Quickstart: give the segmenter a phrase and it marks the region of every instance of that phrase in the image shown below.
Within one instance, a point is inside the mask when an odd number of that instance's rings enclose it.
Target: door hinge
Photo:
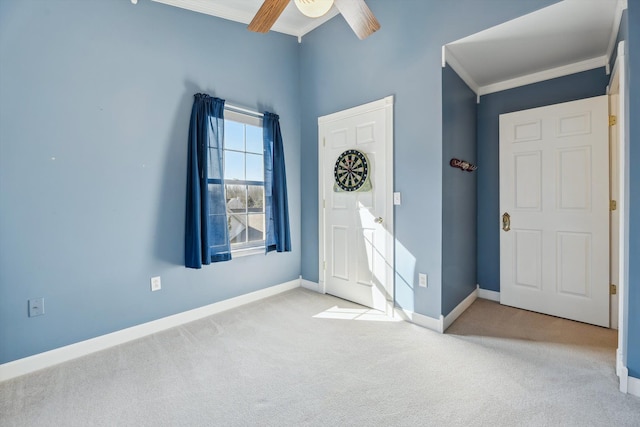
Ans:
[[[326,208],[326,199],[323,199],[323,208]]]
[[[326,261],[323,261],[323,270],[326,270]]]
[[[611,200],[610,203],[610,209],[611,211],[615,211],[617,208],[617,204],[616,200]]]
[[[609,118],[609,126],[613,126],[617,124],[617,116],[613,115],[610,115]]]
[[[612,295],[616,295],[617,293],[617,288],[615,284],[610,284],[610,294]]]
[[[326,145],[326,138],[323,138],[323,147],[327,146]]]

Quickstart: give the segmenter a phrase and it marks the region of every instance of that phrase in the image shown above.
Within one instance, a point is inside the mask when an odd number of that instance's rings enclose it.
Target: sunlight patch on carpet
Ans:
[[[341,308],[337,306],[334,306],[326,310],[313,316],[315,318],[329,319],[346,320],[374,321],[387,322],[395,322],[402,321],[401,319],[393,318],[388,316],[383,312],[377,310],[364,308]]]

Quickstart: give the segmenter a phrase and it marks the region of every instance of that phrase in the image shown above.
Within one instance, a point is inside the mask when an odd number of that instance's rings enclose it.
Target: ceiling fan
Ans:
[[[293,0],[298,8],[304,15],[314,18],[319,17],[327,13],[334,4],[338,10],[343,16],[354,32],[361,40],[369,36],[380,28],[380,24],[366,4],[364,0]],[[248,27],[249,31],[264,33],[268,32],[291,0],[265,0]]]

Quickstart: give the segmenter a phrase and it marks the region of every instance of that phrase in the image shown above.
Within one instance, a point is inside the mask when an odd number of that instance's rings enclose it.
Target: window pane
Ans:
[[[209,224],[208,231],[209,243],[210,247],[224,247],[226,244],[226,237],[224,233],[224,215],[209,215]]]
[[[254,126],[248,125],[246,127],[246,151],[261,154],[263,153],[263,128]]]
[[[224,214],[226,210],[226,206],[222,205],[222,203],[216,203],[219,199],[221,202],[224,198],[222,194],[223,188],[222,184],[208,184],[209,200],[209,213],[213,215],[215,214],[219,215]]]
[[[246,186],[242,185],[226,185],[226,190],[227,208],[228,212],[233,213],[245,213],[246,211],[247,203]]]
[[[248,241],[252,242],[265,240],[265,235],[264,214],[248,214]]]
[[[247,214],[231,214],[228,219],[229,227],[229,239],[231,244],[235,244],[242,243],[246,242],[247,230]]]
[[[246,154],[246,181],[264,181],[264,173],[263,156],[255,154]]]
[[[245,164],[244,153],[229,151],[225,151],[225,161],[224,180],[245,180]]]
[[[222,170],[221,172],[222,164],[222,157],[219,157],[218,149],[212,148],[208,149],[208,179],[219,179],[222,175]]]
[[[264,213],[264,186],[258,186],[248,185],[248,193],[247,202],[248,212],[253,213]]]
[[[228,120],[225,120],[224,123],[225,128],[224,131],[224,148],[233,150],[244,151],[245,148],[244,143],[244,124]]]

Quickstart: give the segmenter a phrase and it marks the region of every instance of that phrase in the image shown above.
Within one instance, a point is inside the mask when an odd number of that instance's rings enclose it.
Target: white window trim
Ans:
[[[261,117],[251,115],[244,113],[240,113],[236,111],[229,109],[225,108],[224,113],[224,120],[228,119],[234,121],[262,128],[263,126],[263,118]]]
[[[243,257],[247,256],[260,255],[260,254],[265,255],[265,250],[266,242],[262,242],[264,243],[260,246],[256,246],[248,248],[244,248],[232,249],[232,257],[235,258]]]

